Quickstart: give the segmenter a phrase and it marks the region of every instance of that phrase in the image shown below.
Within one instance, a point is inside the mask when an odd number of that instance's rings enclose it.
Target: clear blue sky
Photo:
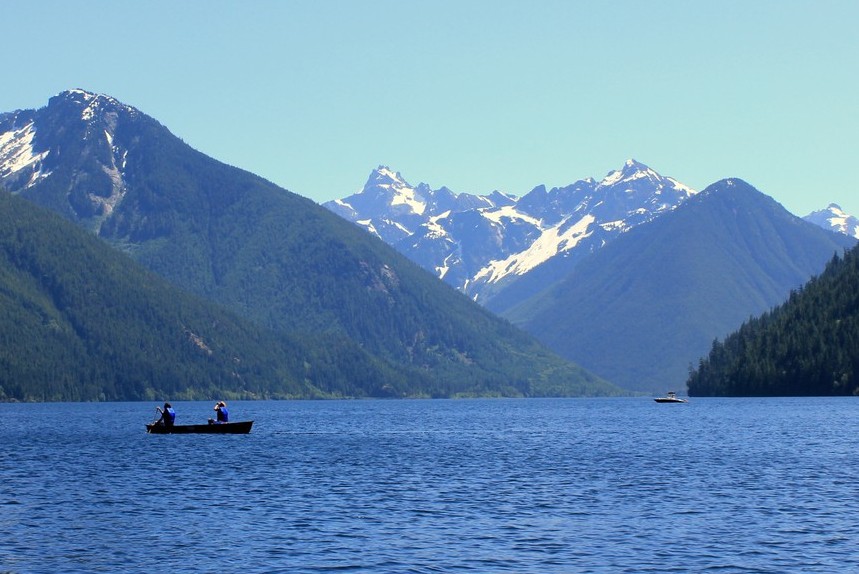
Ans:
[[[477,194],[500,190],[521,195],[537,185],[560,186],[585,177],[600,178],[632,157],[699,190],[724,177],[741,177],[800,216],[833,202],[859,216],[859,188],[854,174],[859,143],[859,0],[563,1],[456,0],[452,1],[79,1],[4,0],[0,2],[4,56],[0,111],[43,107],[56,92],[77,87],[114,96],[154,117],[192,146],[220,160],[261,175],[290,190],[320,202],[354,193],[379,163],[400,171],[408,180]]]

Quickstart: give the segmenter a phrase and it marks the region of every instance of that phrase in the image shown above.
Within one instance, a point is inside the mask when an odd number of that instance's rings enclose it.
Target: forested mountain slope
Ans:
[[[791,292],[823,269],[833,254],[855,244],[855,239],[825,231],[788,213],[782,206],[741,180],[731,179],[716,183],[657,220],[634,228],[578,265],[567,280],[505,314],[562,355],[625,388],[653,392],[681,386],[688,376],[688,367],[704,355],[715,337],[724,337],[752,315],[759,314],[784,301]]]
[[[859,248],[853,248],[841,258],[834,256],[823,273],[792,293],[784,304],[747,322],[722,341],[715,341],[708,355],[700,360],[687,382],[690,395],[699,396],[830,396],[859,394]]]
[[[403,375],[379,366],[374,359],[349,342],[319,337],[315,343],[274,333],[221,308],[179,290],[83,230],[53,214],[5,192],[0,194],[0,400],[152,400],[227,397],[262,398],[317,397],[364,394],[355,388],[350,374],[372,372],[376,388],[366,388],[366,394],[379,393],[384,385],[395,385]],[[327,352],[334,352],[350,360],[333,362]]]
[[[390,394],[398,397],[414,377],[432,380],[440,397],[455,394],[464,386],[476,394],[559,395],[600,394],[616,392],[610,385],[557,357],[531,337],[483,309],[416,266],[387,245],[312,202],[249,173],[221,163],[189,147],[152,118],[109,97],[76,90],[53,97],[46,108],[0,114],[1,156],[15,160],[4,163],[0,178],[10,192],[47,207],[99,235],[175,285],[224,306],[259,325],[299,340],[342,339],[373,358],[373,362],[399,374],[399,388]],[[372,373],[364,377],[355,374],[356,395],[366,394],[378,382]],[[332,353],[330,361],[351,360],[349,356]]]

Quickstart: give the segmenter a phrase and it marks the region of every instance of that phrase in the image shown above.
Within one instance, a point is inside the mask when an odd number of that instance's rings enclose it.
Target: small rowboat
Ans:
[[[189,425],[177,425],[167,426],[155,423],[146,424],[147,433],[156,434],[249,434],[254,421],[240,421],[238,422],[216,423]]]

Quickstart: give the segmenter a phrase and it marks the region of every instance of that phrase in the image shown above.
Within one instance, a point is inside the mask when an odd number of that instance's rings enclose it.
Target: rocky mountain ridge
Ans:
[[[548,189],[541,185],[520,197],[496,191],[488,195],[455,194],[445,187],[434,190],[425,182],[412,187],[399,173],[382,166],[373,171],[361,192],[323,205],[380,237],[423,267],[479,302],[486,303],[505,287],[552,260],[563,259],[572,262],[598,249],[629,229],[672,210],[695,193],[693,189],[634,160],[628,160],[622,168],[608,173],[602,180],[582,179],[564,187]]]
[[[740,179],[728,179],[716,182],[663,217],[634,228],[581,263],[573,272],[502,314],[527,330],[556,352],[625,388],[651,392],[681,388],[690,367],[706,352],[714,339],[724,337],[749,317],[769,310],[825,268],[831,258],[856,244],[856,239],[824,230],[789,213],[782,205]]]

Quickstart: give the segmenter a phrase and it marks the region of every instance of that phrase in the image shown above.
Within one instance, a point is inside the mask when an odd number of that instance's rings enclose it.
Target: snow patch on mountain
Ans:
[[[474,280],[478,282],[494,283],[511,275],[523,275],[553,257],[565,251],[573,249],[583,239],[592,234],[590,228],[595,219],[594,215],[587,215],[571,226],[565,229],[561,226],[556,226],[545,230],[528,248],[523,251],[512,255],[503,260],[492,261],[482,270],[475,275]]]
[[[139,113],[135,108],[124,104],[112,97],[107,95],[90,92],[80,89],[72,89],[61,93],[59,97],[80,105],[82,109],[81,114],[81,118],[84,122],[88,122],[94,119],[103,116],[105,112],[122,113],[126,113],[133,116]]]
[[[825,209],[808,214],[803,219],[826,229],[840,233],[859,239],[859,218],[848,214],[837,204],[832,203]]]
[[[540,184],[522,197],[497,191],[487,195],[457,194],[445,187],[435,189],[424,183],[412,187],[399,173],[385,166],[374,169],[360,193],[325,203],[325,207],[374,233],[417,263],[475,299],[487,300],[515,281],[550,261],[576,263],[580,254],[590,253],[630,229],[673,209],[694,194],[695,190],[634,160],[628,160],[621,169],[610,172],[599,182],[589,177],[564,187],[548,189]]]
[[[494,209],[485,209],[480,212],[485,218],[498,224],[504,224],[514,220],[518,220],[524,222],[529,223],[537,227],[541,227],[541,220],[521,212],[514,206],[510,205]]]
[[[435,268],[436,273],[439,278],[443,280],[452,267],[451,261],[456,261],[454,254],[449,254],[444,260],[442,265]]]
[[[379,166],[368,180],[368,186],[374,187],[378,190],[386,192],[389,206],[395,209],[405,207],[407,212],[422,216],[426,211],[427,205],[425,199],[416,188],[408,184],[402,177],[400,173],[392,170],[386,166]]]
[[[633,159],[629,159],[625,163],[623,168],[608,173],[606,177],[598,184],[597,189],[618,186],[619,184],[636,182],[638,180],[647,180],[656,186],[655,194],[661,195],[665,183],[671,184],[669,186],[679,192],[689,195],[696,193],[695,190],[685,185],[670,177],[661,176],[656,171],[641,163]],[[629,192],[633,189],[628,189],[624,190]]]
[[[13,193],[20,193],[35,186],[57,196],[53,201],[62,201],[63,191],[39,186],[65,158],[68,148],[65,137],[81,142],[82,149],[74,167],[76,182],[65,195],[72,212],[87,220],[89,226],[96,232],[123,200],[127,192],[125,174],[129,159],[129,142],[116,130],[121,123],[143,117],[139,111],[105,95],[75,89],[62,92],[49,100],[48,106],[37,110],[25,110],[0,115],[0,185]],[[58,131],[57,124],[64,126]]]
[[[449,210],[441,214],[430,218],[425,225],[427,229],[426,236],[430,238],[437,239],[443,238],[449,235],[441,223],[441,222],[449,217],[452,212]]]
[[[613,221],[604,222],[599,225],[604,230],[610,232],[619,230],[623,230],[626,226],[626,222],[622,220]]]
[[[404,226],[398,222],[389,219],[385,219],[384,222],[399,230],[404,233],[410,233],[410,231]]]
[[[423,215],[426,209],[426,203],[419,198],[415,192],[415,190],[410,188],[399,188],[392,198],[391,205],[396,206],[400,205],[408,207],[412,212],[418,215]]]
[[[49,151],[38,153],[34,150],[33,141],[36,131],[32,121],[22,127],[0,134],[0,179],[5,179],[17,173],[27,169],[33,169],[29,179],[24,185],[24,188],[30,187],[42,179],[48,176],[50,172],[44,172],[41,166],[42,162],[48,155]]]

